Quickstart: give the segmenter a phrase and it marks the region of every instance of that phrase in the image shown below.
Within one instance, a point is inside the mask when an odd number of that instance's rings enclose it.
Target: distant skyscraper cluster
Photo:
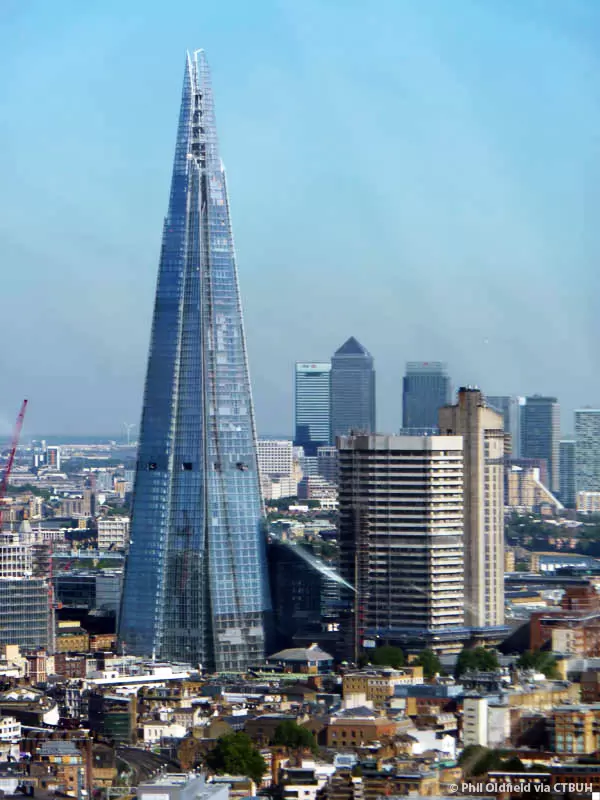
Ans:
[[[371,432],[375,430],[376,420],[376,397],[374,359],[364,346],[354,337],[350,337],[334,354],[330,362],[297,362],[295,369],[295,427],[294,444],[303,448],[306,456],[317,457],[319,447],[335,444],[336,437],[347,434],[351,431]]]

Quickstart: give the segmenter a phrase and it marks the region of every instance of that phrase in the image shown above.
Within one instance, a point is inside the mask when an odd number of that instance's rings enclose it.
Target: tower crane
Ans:
[[[16,452],[18,445],[28,402],[26,398],[22,404],[21,408],[16,421],[8,459],[2,478],[0,485],[0,527],[1,529],[3,506],[15,457]]]

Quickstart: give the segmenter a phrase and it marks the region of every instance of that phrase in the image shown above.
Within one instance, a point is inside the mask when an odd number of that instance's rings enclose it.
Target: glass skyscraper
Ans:
[[[331,429],[331,404],[330,400],[331,386],[331,366],[330,362],[305,363],[298,362],[295,366],[295,430],[294,445],[303,447],[306,456],[313,457],[317,455],[318,448],[329,444]]]
[[[548,476],[548,487],[552,493],[558,494],[560,490],[559,463],[560,417],[560,407],[556,398],[536,395],[526,398],[525,405],[521,406],[521,457],[528,459],[542,459],[546,461]]]
[[[131,538],[119,624],[119,636],[127,653],[182,660],[220,671],[239,671],[264,658],[265,616],[269,606],[262,507],[258,470],[254,420],[242,315],[224,169],[219,158],[210,75],[203,51],[187,56],[168,212],[164,227],[141,424],[131,526]]]
[[[354,337],[350,337],[333,355],[331,363],[331,441],[335,443],[336,437],[347,435],[352,432],[371,433],[375,432],[375,414],[376,410],[375,391],[375,374],[373,357]]]
[[[446,364],[439,362],[408,362],[406,366],[406,373],[403,379],[403,428],[406,433],[420,434],[437,430],[439,409],[451,402],[451,383],[447,371]]]

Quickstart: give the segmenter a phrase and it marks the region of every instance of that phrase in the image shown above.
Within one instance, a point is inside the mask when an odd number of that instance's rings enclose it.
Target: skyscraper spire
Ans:
[[[255,428],[240,298],[225,176],[219,155],[210,74],[203,50],[187,55],[168,212],[164,228],[143,406],[132,516],[131,539],[118,632],[128,652],[182,660],[218,670],[241,670],[264,656],[264,614],[269,606],[262,521],[263,513],[257,465]]]

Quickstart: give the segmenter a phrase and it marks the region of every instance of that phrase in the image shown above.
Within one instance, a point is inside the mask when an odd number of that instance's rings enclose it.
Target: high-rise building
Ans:
[[[313,637],[313,641],[325,644],[330,638],[327,628],[336,626],[343,594],[349,595],[351,591],[343,582],[333,566],[320,559],[311,551],[309,542],[305,545],[270,537],[268,548],[268,557],[273,608],[275,640],[273,650],[293,645],[293,636],[302,634]]]
[[[600,409],[587,408],[575,410],[575,477],[576,491],[600,491]]]
[[[559,495],[561,501],[566,507],[571,508],[575,507],[576,495],[575,461],[576,457],[576,444],[575,440],[567,439],[559,441],[560,492]]]
[[[261,498],[251,391],[225,174],[218,150],[210,72],[202,50],[187,57],[168,212],[164,228],[141,424],[131,523],[131,538],[119,624],[119,637],[130,653],[185,661],[220,671],[240,670],[264,658],[265,616],[269,603]]]
[[[283,476],[288,477],[292,475],[294,465],[293,444],[291,440],[277,440],[259,439],[257,443],[258,455],[258,462],[260,474],[267,476]]]
[[[461,436],[422,436],[359,435],[340,438],[339,443],[339,520],[340,570],[342,577],[356,588],[354,612],[345,622],[347,640],[353,644],[348,655],[355,659],[359,650],[381,640],[403,645],[439,647],[444,640],[459,642],[464,620],[463,567],[463,442]]]
[[[98,519],[97,526],[97,547],[99,551],[118,550],[128,550],[129,546],[130,518],[125,516],[117,516],[115,517],[107,517]]]
[[[315,457],[319,447],[330,443],[331,416],[331,364],[327,362],[298,362],[295,366],[295,432],[294,445],[303,447],[305,456]]]
[[[556,397],[545,397],[536,395],[527,398],[525,403],[521,408],[521,457],[527,459],[543,459],[547,461],[549,488],[556,495],[560,488],[559,463],[560,420],[560,408]]]
[[[27,536],[13,533],[0,533],[0,645],[17,645],[22,649],[35,649],[48,647],[50,643],[50,630],[52,623],[47,577],[40,572],[35,550]]]
[[[375,432],[376,405],[374,360],[368,351],[354,337],[350,337],[334,354],[331,361],[331,442],[335,443],[337,437],[355,432],[368,433]]]
[[[48,446],[46,450],[46,466],[50,469],[56,471],[60,471],[61,463],[61,452],[59,446]]]
[[[298,483],[301,477],[298,472],[294,457],[294,448],[291,440],[258,440],[258,461],[262,492],[265,501],[278,499],[291,496],[296,496]]]
[[[517,459],[520,455],[520,436],[521,406],[525,403],[524,398],[513,396],[485,396],[486,404],[503,415],[505,435],[510,433],[510,452],[505,452],[505,455],[509,455]]]
[[[332,483],[337,484],[338,480],[338,449],[334,446],[324,446],[317,449],[317,464],[318,474]]]
[[[504,438],[502,414],[486,406],[481,391],[471,388],[461,388],[458,393],[458,404],[441,408],[439,415],[439,428],[444,435],[460,435],[464,444],[464,563],[465,585],[465,621],[470,628],[500,627],[504,624]]]
[[[447,365],[440,362],[407,362],[406,367],[406,373],[403,379],[403,427],[404,431],[414,430],[423,432],[436,430],[438,425],[438,412],[441,407],[451,402],[451,383],[447,371]]]

